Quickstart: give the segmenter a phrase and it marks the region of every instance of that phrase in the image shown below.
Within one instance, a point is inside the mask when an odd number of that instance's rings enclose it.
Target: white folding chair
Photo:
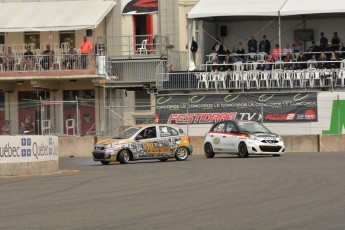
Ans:
[[[60,71],[61,69],[61,59],[62,59],[61,55],[55,55],[54,57],[53,68],[54,70],[54,66],[57,66]]]
[[[202,84],[205,84],[205,88],[208,89],[209,85],[208,80],[208,73],[204,72],[206,73],[202,73],[199,75],[198,88],[199,89],[201,88]]]
[[[147,54],[147,47],[146,49],[148,39],[144,39],[142,42],[141,47],[139,48],[137,48],[137,51],[140,55],[142,52],[146,52],[144,53]]]

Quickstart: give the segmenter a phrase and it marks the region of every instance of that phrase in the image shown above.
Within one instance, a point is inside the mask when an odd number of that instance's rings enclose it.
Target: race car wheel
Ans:
[[[102,161],[100,162],[104,165],[107,165],[111,162],[107,161]]]
[[[181,147],[177,149],[175,155],[175,159],[179,161],[182,161],[187,159],[189,155],[189,150],[185,147]]]
[[[127,164],[130,160],[130,152],[129,154],[128,150],[124,149],[122,150],[121,150],[118,156],[119,162],[122,164]]]
[[[204,153],[207,158],[212,158],[216,155],[215,154],[213,151],[212,145],[210,143],[206,143],[204,146]]]
[[[240,158],[244,158],[248,157],[249,154],[248,153],[247,147],[245,143],[243,142],[242,141],[239,145],[238,150],[238,155]]]

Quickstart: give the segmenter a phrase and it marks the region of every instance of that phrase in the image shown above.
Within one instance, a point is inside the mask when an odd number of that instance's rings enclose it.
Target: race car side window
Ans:
[[[236,133],[237,131],[237,129],[234,123],[232,122],[227,122],[225,132],[232,133]]]
[[[220,123],[218,125],[214,126],[212,131],[217,132],[224,132],[225,124],[224,122]]]
[[[159,127],[160,131],[160,135],[161,137],[174,136],[178,136],[179,134],[179,132],[175,129],[171,127],[165,126],[161,126]]]
[[[140,132],[140,134],[139,134],[142,138],[143,139],[155,138],[157,137],[156,134],[156,128],[154,127],[149,127]]]

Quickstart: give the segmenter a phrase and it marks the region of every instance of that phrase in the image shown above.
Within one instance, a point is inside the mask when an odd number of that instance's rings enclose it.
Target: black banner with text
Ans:
[[[156,118],[157,122],[166,123],[187,124],[206,124],[213,123],[224,120],[251,120],[269,122],[314,122],[318,121],[317,110],[317,93],[266,93],[264,94],[217,94],[195,95],[171,95],[157,96],[156,105]]]

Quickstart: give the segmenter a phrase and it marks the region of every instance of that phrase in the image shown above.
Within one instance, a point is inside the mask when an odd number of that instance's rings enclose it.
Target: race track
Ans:
[[[62,172],[50,175],[0,178],[0,229],[206,229],[321,229],[345,229],[345,153],[288,153],[281,157],[252,157],[244,159],[226,155],[218,155],[213,159],[207,159],[201,156],[193,156],[183,162],[172,160],[166,162],[152,161],[143,161],[131,163],[127,165],[114,164],[106,166],[101,165],[89,158],[60,158],[60,167]]]

